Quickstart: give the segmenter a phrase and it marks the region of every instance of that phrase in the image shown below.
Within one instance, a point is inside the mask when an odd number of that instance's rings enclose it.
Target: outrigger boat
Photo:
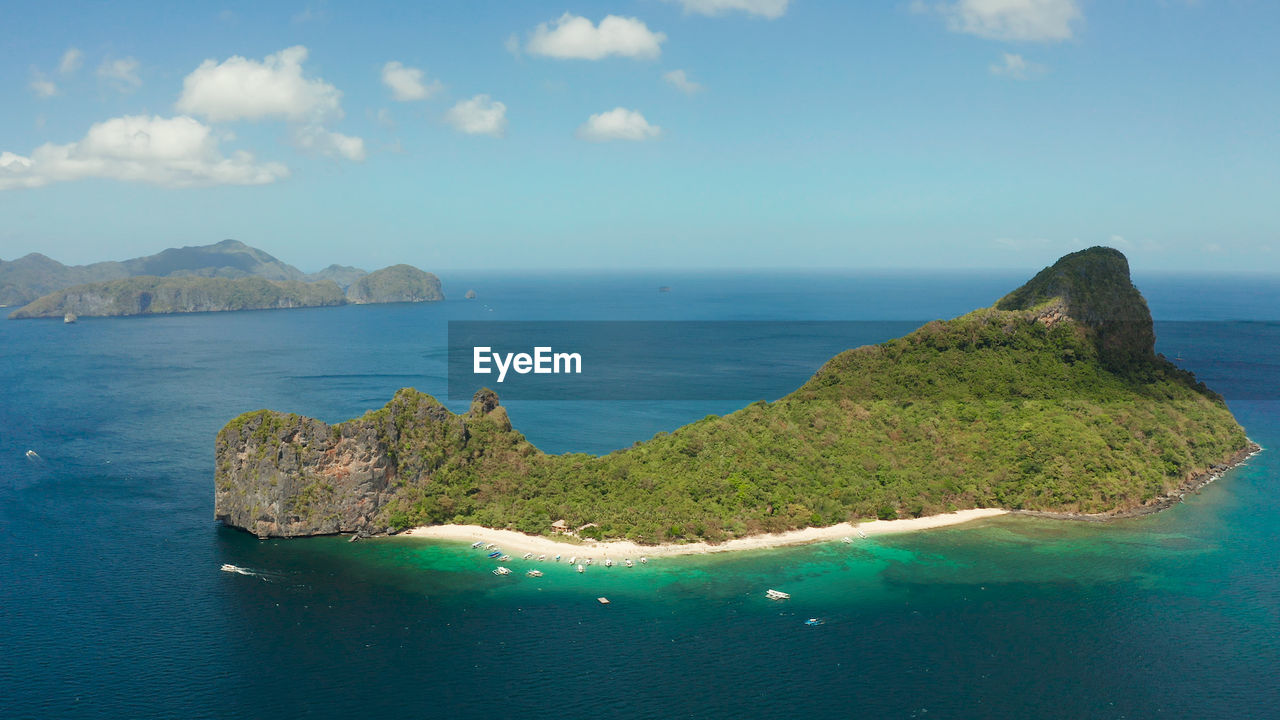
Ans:
[[[502,566],[493,569],[493,574],[501,576],[508,575],[512,572],[509,568]]]
[[[585,568],[582,564],[578,564],[576,567],[577,572],[579,573],[583,573],[585,572]]]
[[[471,545],[472,550],[473,549],[477,549],[481,548],[484,544],[483,541],[477,541]]]
[[[774,600],[783,600],[790,599],[791,596],[787,593],[773,589],[768,589],[766,592],[766,598]]]
[[[502,556],[502,552],[500,550],[496,550],[489,553],[488,558],[492,559],[496,559]]]
[[[541,577],[545,574],[541,571],[536,569],[532,569],[528,571],[527,570],[526,575],[530,577]]]
[[[634,566],[634,564],[632,560],[628,558],[624,560],[624,565],[629,568]]]

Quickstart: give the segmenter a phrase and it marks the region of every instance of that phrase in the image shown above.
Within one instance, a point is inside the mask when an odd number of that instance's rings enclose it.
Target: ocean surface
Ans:
[[[953,529],[767,551],[657,560],[633,569],[537,565],[546,576],[528,579],[518,558],[509,577],[493,576],[493,563],[465,545],[401,538],[348,543],[344,537],[262,541],[213,521],[213,438],[220,426],[240,412],[266,407],[338,421],[382,405],[403,385],[443,397],[448,320],[857,320],[923,322],[990,304],[1031,274],[870,275],[830,274],[444,275],[448,302],[55,322],[0,320],[0,718],[522,717],[671,718],[817,717],[882,718],[1280,718],[1280,453],[1270,449],[1166,513],[1104,525],[1003,517]],[[1279,277],[1137,276],[1157,320],[1159,347],[1224,394],[1253,440],[1280,449]],[[697,402],[506,402],[515,425],[543,450],[606,452],[744,402],[729,399]],[[777,396],[795,386],[827,358],[816,346],[812,357],[777,368]],[[790,602],[765,600],[767,587],[791,592]],[[224,562],[251,574],[222,572]]]

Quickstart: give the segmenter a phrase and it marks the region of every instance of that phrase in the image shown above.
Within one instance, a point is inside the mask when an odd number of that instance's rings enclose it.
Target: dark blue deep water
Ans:
[[[494,577],[483,558],[463,546],[397,538],[351,544],[340,538],[263,541],[213,523],[213,436],[228,418],[266,406],[338,421],[382,405],[402,385],[443,397],[447,320],[929,320],[990,304],[1026,278],[1012,275],[922,276],[821,275],[446,277],[445,303],[55,322],[0,320],[0,718],[517,717],[1217,718],[1280,717],[1280,454],[1268,450],[1183,504],[1156,516],[1099,525],[1004,517],[948,530],[752,553],[656,560],[643,568],[576,573],[549,567],[546,578]],[[1160,348],[1224,393],[1252,437],[1266,448],[1280,447],[1279,280],[1273,277],[1138,277],[1156,317]],[[608,451],[742,402],[509,402],[514,423],[545,451]],[[818,355],[779,371],[779,395],[827,359]],[[761,597],[766,587],[785,587],[794,599],[779,605]],[[252,569],[253,576],[219,571],[223,562]],[[470,286],[481,299],[460,300]]]

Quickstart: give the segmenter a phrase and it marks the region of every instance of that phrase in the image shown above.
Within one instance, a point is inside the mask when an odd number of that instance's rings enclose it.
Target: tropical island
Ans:
[[[151,256],[124,261],[69,267],[36,253],[8,262],[0,261],[0,299],[22,306],[8,314],[10,319],[105,316],[336,306],[347,304],[436,301],[444,299],[439,278],[409,265],[396,265],[370,273],[355,267],[334,265],[308,275],[262,251],[234,240],[226,240],[212,245],[172,248]]]
[[[1257,450],[1219,395],[1155,352],[1152,320],[1145,301],[1130,279],[1127,259],[1117,250],[1097,247],[1068,255],[992,305],[953,319],[929,323],[903,338],[840,352],[799,389],[773,402],[758,402],[726,416],[712,416],[604,456],[542,453],[514,428],[494,392],[480,389],[467,412],[455,414],[429,395],[403,388],[382,408],[337,425],[268,409],[247,413],[230,421],[216,436],[215,515],[222,523],[266,537],[346,533],[395,534],[417,527],[470,526],[549,536],[568,528],[581,540],[618,540],[644,545],[692,543],[726,545],[743,538],[876,520],[921,519],[962,511],[961,519],[1007,510],[1075,517],[1116,517],[1163,508]]]

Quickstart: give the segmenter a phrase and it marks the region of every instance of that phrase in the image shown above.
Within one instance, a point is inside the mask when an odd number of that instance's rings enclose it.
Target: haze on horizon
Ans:
[[[1122,4],[1067,0],[905,0],[895,3],[843,3],[800,0],[644,0],[571,4],[478,2],[447,4],[315,2],[231,3],[175,11],[157,3],[16,6],[6,11],[7,39],[0,52],[6,111],[0,118],[0,259],[40,252],[68,264],[118,260],[233,237],[310,272],[332,262],[369,268],[404,262],[427,269],[744,268],[1035,268],[1082,246],[1109,245],[1126,252],[1137,271],[1280,270],[1279,173],[1280,5],[1169,0]]]

